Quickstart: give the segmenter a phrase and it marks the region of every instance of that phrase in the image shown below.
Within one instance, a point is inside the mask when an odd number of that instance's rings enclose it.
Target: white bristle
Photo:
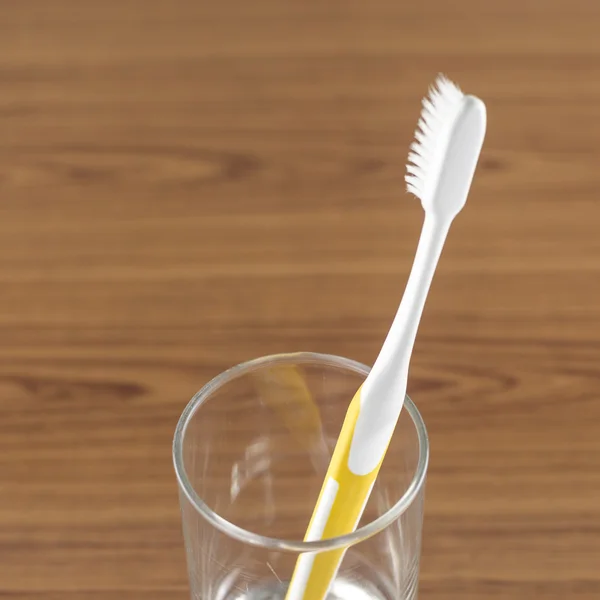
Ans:
[[[423,99],[423,106],[415,135],[415,141],[411,144],[407,167],[406,182],[408,191],[425,201],[429,190],[435,187],[437,172],[441,158],[440,152],[459,109],[464,95],[458,87],[444,76],[440,75],[430,89],[427,97]]]

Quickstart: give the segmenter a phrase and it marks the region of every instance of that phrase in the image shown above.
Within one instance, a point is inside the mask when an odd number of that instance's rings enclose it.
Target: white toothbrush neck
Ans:
[[[409,364],[416,335],[426,299],[452,219],[437,219],[426,214],[414,262],[402,300],[389,332],[376,361],[362,387],[360,412],[357,420],[349,454],[349,469],[357,475],[364,475],[372,471],[380,462],[384,455],[392,435],[405,398]]]
[[[442,219],[426,214],[415,257],[404,295],[388,334],[373,368],[373,377],[377,378],[390,368],[401,377],[406,376],[419,324],[427,296],[452,219]]]

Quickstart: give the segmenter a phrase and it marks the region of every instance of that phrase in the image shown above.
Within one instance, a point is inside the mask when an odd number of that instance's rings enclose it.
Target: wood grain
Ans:
[[[587,0],[481,2],[477,0],[403,2],[380,0],[370,2],[257,0],[253,2],[23,0],[3,3],[0,20],[0,597],[24,600],[183,600],[187,587],[176,490],[169,452],[173,429],[184,404],[211,376],[239,361],[274,352],[305,349],[340,354],[372,364],[402,292],[420,227],[421,208],[403,193],[403,166],[424,91],[438,71],[444,71],[488,104],[489,132],[468,208],[456,222],[435,281],[418,340],[409,390],[426,418],[432,441],[420,596],[425,599],[597,599],[600,595],[600,403],[598,399],[600,222],[600,4]]]

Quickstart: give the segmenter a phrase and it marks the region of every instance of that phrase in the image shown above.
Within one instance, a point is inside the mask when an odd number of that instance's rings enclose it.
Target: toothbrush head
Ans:
[[[426,212],[432,211],[447,218],[453,218],[464,206],[471,184],[485,135],[486,125],[486,111],[484,103],[474,96],[466,95],[453,83],[444,76],[439,76],[424,100],[422,112],[408,158],[406,181],[408,190],[420,199]]]

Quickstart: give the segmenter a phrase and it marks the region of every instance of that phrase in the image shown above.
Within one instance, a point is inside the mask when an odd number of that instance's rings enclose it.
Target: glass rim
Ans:
[[[174,468],[180,489],[197,512],[210,524],[228,536],[246,544],[267,549],[300,553],[309,552],[319,552],[345,548],[364,540],[382,531],[394,522],[410,507],[425,483],[429,458],[429,442],[426,427],[419,411],[407,394],[405,398],[404,406],[411,418],[415,427],[419,444],[419,456],[414,475],[407,489],[397,502],[383,514],[351,533],[322,540],[307,541],[275,538],[261,535],[238,526],[221,516],[210,508],[197,493],[190,481],[185,470],[183,458],[183,442],[188,424],[195,413],[211,394],[233,379],[243,374],[271,364],[285,363],[294,360],[297,364],[317,362],[330,366],[345,368],[366,377],[371,368],[355,360],[334,355],[310,352],[295,352],[269,355],[243,362],[224,371],[205,384],[191,399],[182,413],[176,427],[172,448]]]

